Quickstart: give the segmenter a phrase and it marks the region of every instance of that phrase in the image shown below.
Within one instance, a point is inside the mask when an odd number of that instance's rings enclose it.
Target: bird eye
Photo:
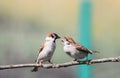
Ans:
[[[55,38],[53,37],[55,36],[51,35],[52,38]]]

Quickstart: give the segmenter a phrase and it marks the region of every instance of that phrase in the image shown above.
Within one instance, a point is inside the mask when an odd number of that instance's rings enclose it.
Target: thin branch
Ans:
[[[57,68],[66,67],[78,65],[85,64],[90,64],[88,65],[93,64],[100,63],[113,62],[120,62],[120,56],[118,57],[105,58],[99,59],[89,60],[89,62],[87,61],[83,61],[77,62],[79,61],[73,61],[59,64],[44,64],[41,66],[40,66],[36,64],[23,64],[9,65],[0,65],[0,70],[9,69],[22,68],[31,67],[38,66],[39,67],[48,69],[49,68]]]

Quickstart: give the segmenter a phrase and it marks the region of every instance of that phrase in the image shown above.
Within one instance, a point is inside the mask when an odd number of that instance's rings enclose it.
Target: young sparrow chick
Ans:
[[[39,52],[36,62],[36,64],[42,65],[42,63],[48,61],[50,63],[52,63],[51,60],[52,57],[56,47],[56,39],[59,39],[61,37],[56,34],[57,33],[51,32],[53,33],[48,33],[45,39],[45,42],[44,42],[39,50]],[[34,67],[33,71],[32,69],[31,71],[33,72],[38,71],[38,67]]]
[[[88,49],[83,46],[76,43],[73,39],[74,38],[68,37],[69,38],[64,37],[66,38],[62,39],[62,43],[64,44],[63,50],[64,48],[65,53],[67,53],[70,57],[74,58],[74,61],[77,61],[78,59],[82,59],[86,57],[87,57],[87,62],[88,60],[88,54],[93,54],[91,53],[96,52],[98,51],[93,51]]]

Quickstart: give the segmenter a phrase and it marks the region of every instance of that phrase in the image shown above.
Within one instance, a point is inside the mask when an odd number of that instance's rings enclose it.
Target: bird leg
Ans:
[[[43,67],[42,66],[43,60],[41,60],[37,62],[37,66]]]
[[[47,61],[51,64],[55,64],[52,62],[51,61],[51,60],[49,60]]]
[[[86,60],[86,64],[89,65],[92,63],[90,62],[91,60],[90,61],[87,54]]]
[[[50,61],[52,60],[48,60],[49,63],[54,65],[53,66],[54,68],[56,64],[52,62]]]
[[[73,59],[73,61],[79,61],[77,59]]]

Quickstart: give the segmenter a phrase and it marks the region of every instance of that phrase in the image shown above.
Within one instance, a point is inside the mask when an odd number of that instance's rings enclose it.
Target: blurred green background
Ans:
[[[77,28],[78,26],[78,11],[80,7],[78,7],[81,1],[82,0],[0,0],[0,65],[9,64],[31,63],[33,63],[36,58],[37,52],[41,44],[44,40],[45,36],[48,32],[55,32],[59,34],[63,37],[66,36],[71,36],[75,39],[77,40],[78,38]],[[120,47],[119,49],[120,43],[119,45],[120,37],[120,1],[118,0],[92,0],[92,24],[93,42],[92,44],[94,48],[92,48],[101,52],[100,54],[95,54],[94,57],[95,58],[111,57],[120,55]],[[39,72],[33,73],[29,71],[33,68],[25,68],[8,70],[4,70],[0,71],[0,78],[62,78],[60,77],[67,78],[76,78],[76,66],[71,67],[58,69],[39,69]],[[120,63],[107,63],[103,64],[97,64],[93,65],[93,77],[96,78],[119,78],[120,67]],[[58,43],[57,48],[53,57],[52,60],[55,63],[61,63],[66,62],[72,60],[63,52],[62,47],[61,39],[56,42]]]

